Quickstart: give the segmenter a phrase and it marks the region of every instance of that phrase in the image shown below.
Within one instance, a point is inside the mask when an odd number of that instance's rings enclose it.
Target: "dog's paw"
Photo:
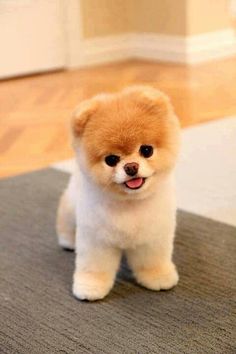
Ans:
[[[170,289],[176,285],[177,285],[179,278],[177,271],[173,263],[171,263],[161,268],[143,269],[135,272],[136,279],[139,284],[149,289],[157,291],[162,290],[166,290]]]
[[[74,239],[73,237],[69,237],[64,235],[58,235],[58,242],[61,247],[66,250],[73,251],[75,250],[75,244]]]
[[[72,292],[75,297],[80,300],[86,300],[93,301],[102,299],[108,294],[111,289],[113,285],[113,279],[111,279],[110,275],[106,273],[100,272],[75,272],[74,276]]]

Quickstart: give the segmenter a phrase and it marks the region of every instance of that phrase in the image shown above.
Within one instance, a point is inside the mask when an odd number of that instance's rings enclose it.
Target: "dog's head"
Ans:
[[[142,198],[153,192],[159,177],[169,172],[175,165],[179,144],[179,123],[168,97],[158,90],[150,87],[135,86],[126,89],[117,94],[102,94],[81,103],[75,112],[72,122],[73,140],[79,163],[84,175],[106,191],[132,198]]]

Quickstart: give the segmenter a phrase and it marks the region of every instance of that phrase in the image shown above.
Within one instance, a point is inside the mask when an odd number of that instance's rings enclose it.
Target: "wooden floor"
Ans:
[[[176,111],[179,116],[183,127],[198,123],[231,115],[236,114],[236,57],[206,64],[189,67],[181,65],[156,63],[143,61],[131,61],[92,68],[60,72],[9,80],[0,82],[0,178],[44,167],[54,162],[71,157],[73,153],[70,147],[68,129],[68,124],[72,109],[83,99],[103,91],[116,91],[130,84],[139,83],[149,84],[162,89],[172,98]]]

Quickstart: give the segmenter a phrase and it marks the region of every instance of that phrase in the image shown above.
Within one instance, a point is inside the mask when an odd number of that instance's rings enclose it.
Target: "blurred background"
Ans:
[[[34,170],[54,164],[58,168],[71,170],[71,161],[65,161],[73,156],[68,133],[68,123],[74,107],[82,100],[102,91],[114,92],[130,84],[144,83],[160,88],[170,96],[183,128],[183,144],[182,155],[178,169],[178,188],[180,195],[180,207],[236,225],[236,173],[235,169],[236,131],[236,0],[0,0],[0,41],[1,45],[0,68],[0,177],[7,177]]]

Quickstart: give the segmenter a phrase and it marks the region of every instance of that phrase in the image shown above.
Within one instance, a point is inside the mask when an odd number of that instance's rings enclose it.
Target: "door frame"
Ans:
[[[83,46],[82,20],[81,1],[79,0],[63,0],[63,8],[65,16],[64,19],[65,42],[66,60],[65,66],[68,68],[83,66],[84,62],[85,62]]]

